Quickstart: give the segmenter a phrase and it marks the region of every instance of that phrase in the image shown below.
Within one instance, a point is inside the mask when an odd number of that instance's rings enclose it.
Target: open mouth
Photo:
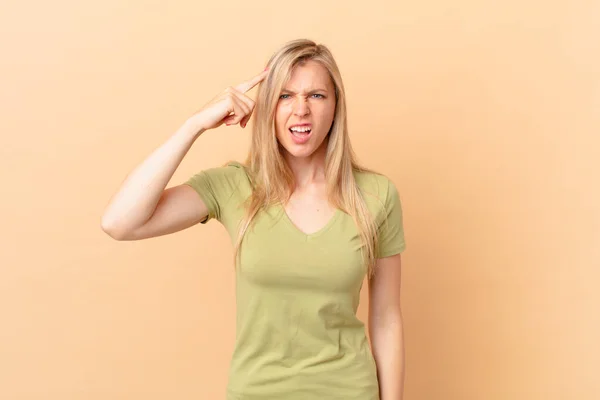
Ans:
[[[293,128],[295,129],[289,128],[289,129],[293,141],[297,144],[302,144],[307,142],[310,136],[312,131],[312,127],[303,127],[299,128]]]
[[[293,130],[291,127],[289,130],[292,134],[293,135],[297,137],[303,137],[309,134],[310,134],[311,130],[312,130],[311,128],[299,130]]]

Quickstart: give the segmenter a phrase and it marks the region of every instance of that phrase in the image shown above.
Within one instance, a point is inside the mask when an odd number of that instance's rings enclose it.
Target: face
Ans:
[[[332,125],[335,112],[335,89],[326,68],[314,61],[309,61],[294,68],[290,79],[281,92],[277,104],[275,118],[277,140],[290,155],[296,157],[307,157],[313,154],[323,143]]]

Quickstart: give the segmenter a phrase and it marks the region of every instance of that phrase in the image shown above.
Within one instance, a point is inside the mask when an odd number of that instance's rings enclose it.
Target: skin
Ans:
[[[404,346],[403,323],[400,301],[401,283],[401,253],[391,256],[377,259],[375,276],[369,280],[369,326],[370,336],[374,358],[377,366],[380,394],[380,400],[402,400],[405,374],[405,351]]]
[[[332,125],[336,106],[334,86],[325,67],[314,61],[308,61],[303,65],[299,65],[293,70],[291,78],[280,95],[276,109],[276,131],[277,139],[284,149],[284,156],[296,178],[297,186],[301,188],[324,182],[325,153],[327,146],[327,135]],[[288,127],[298,123],[312,123],[311,137],[306,144],[294,144]]]

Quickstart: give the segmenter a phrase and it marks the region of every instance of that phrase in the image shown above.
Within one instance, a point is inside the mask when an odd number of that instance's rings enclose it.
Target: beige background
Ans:
[[[260,73],[269,55],[288,39],[306,37],[328,45],[338,60],[347,89],[351,137],[361,162],[390,176],[401,190],[408,247],[403,256],[403,311],[405,323],[407,368],[405,400],[600,399],[599,363],[600,193],[600,3],[596,1],[369,1],[369,7],[329,1],[279,2],[233,0],[224,2],[65,1],[12,2],[0,5],[0,96],[2,208],[0,298],[0,398],[8,400],[223,399],[234,334],[234,289],[229,238],[217,221],[169,236],[138,242],[114,242],[99,229],[103,208],[126,174],[179,127],[185,118],[224,88]],[[249,132],[236,126],[210,131],[195,144],[169,185],[177,184],[199,170],[246,156]],[[366,291],[359,315],[366,321]]]

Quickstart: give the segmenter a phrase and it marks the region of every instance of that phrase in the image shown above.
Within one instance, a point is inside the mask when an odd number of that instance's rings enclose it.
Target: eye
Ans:
[[[284,96],[289,96],[289,94],[283,94],[279,96],[279,99],[285,99],[288,98]],[[312,95],[315,96],[320,96],[316,98],[325,98],[325,96],[324,95],[315,93],[315,94]]]

